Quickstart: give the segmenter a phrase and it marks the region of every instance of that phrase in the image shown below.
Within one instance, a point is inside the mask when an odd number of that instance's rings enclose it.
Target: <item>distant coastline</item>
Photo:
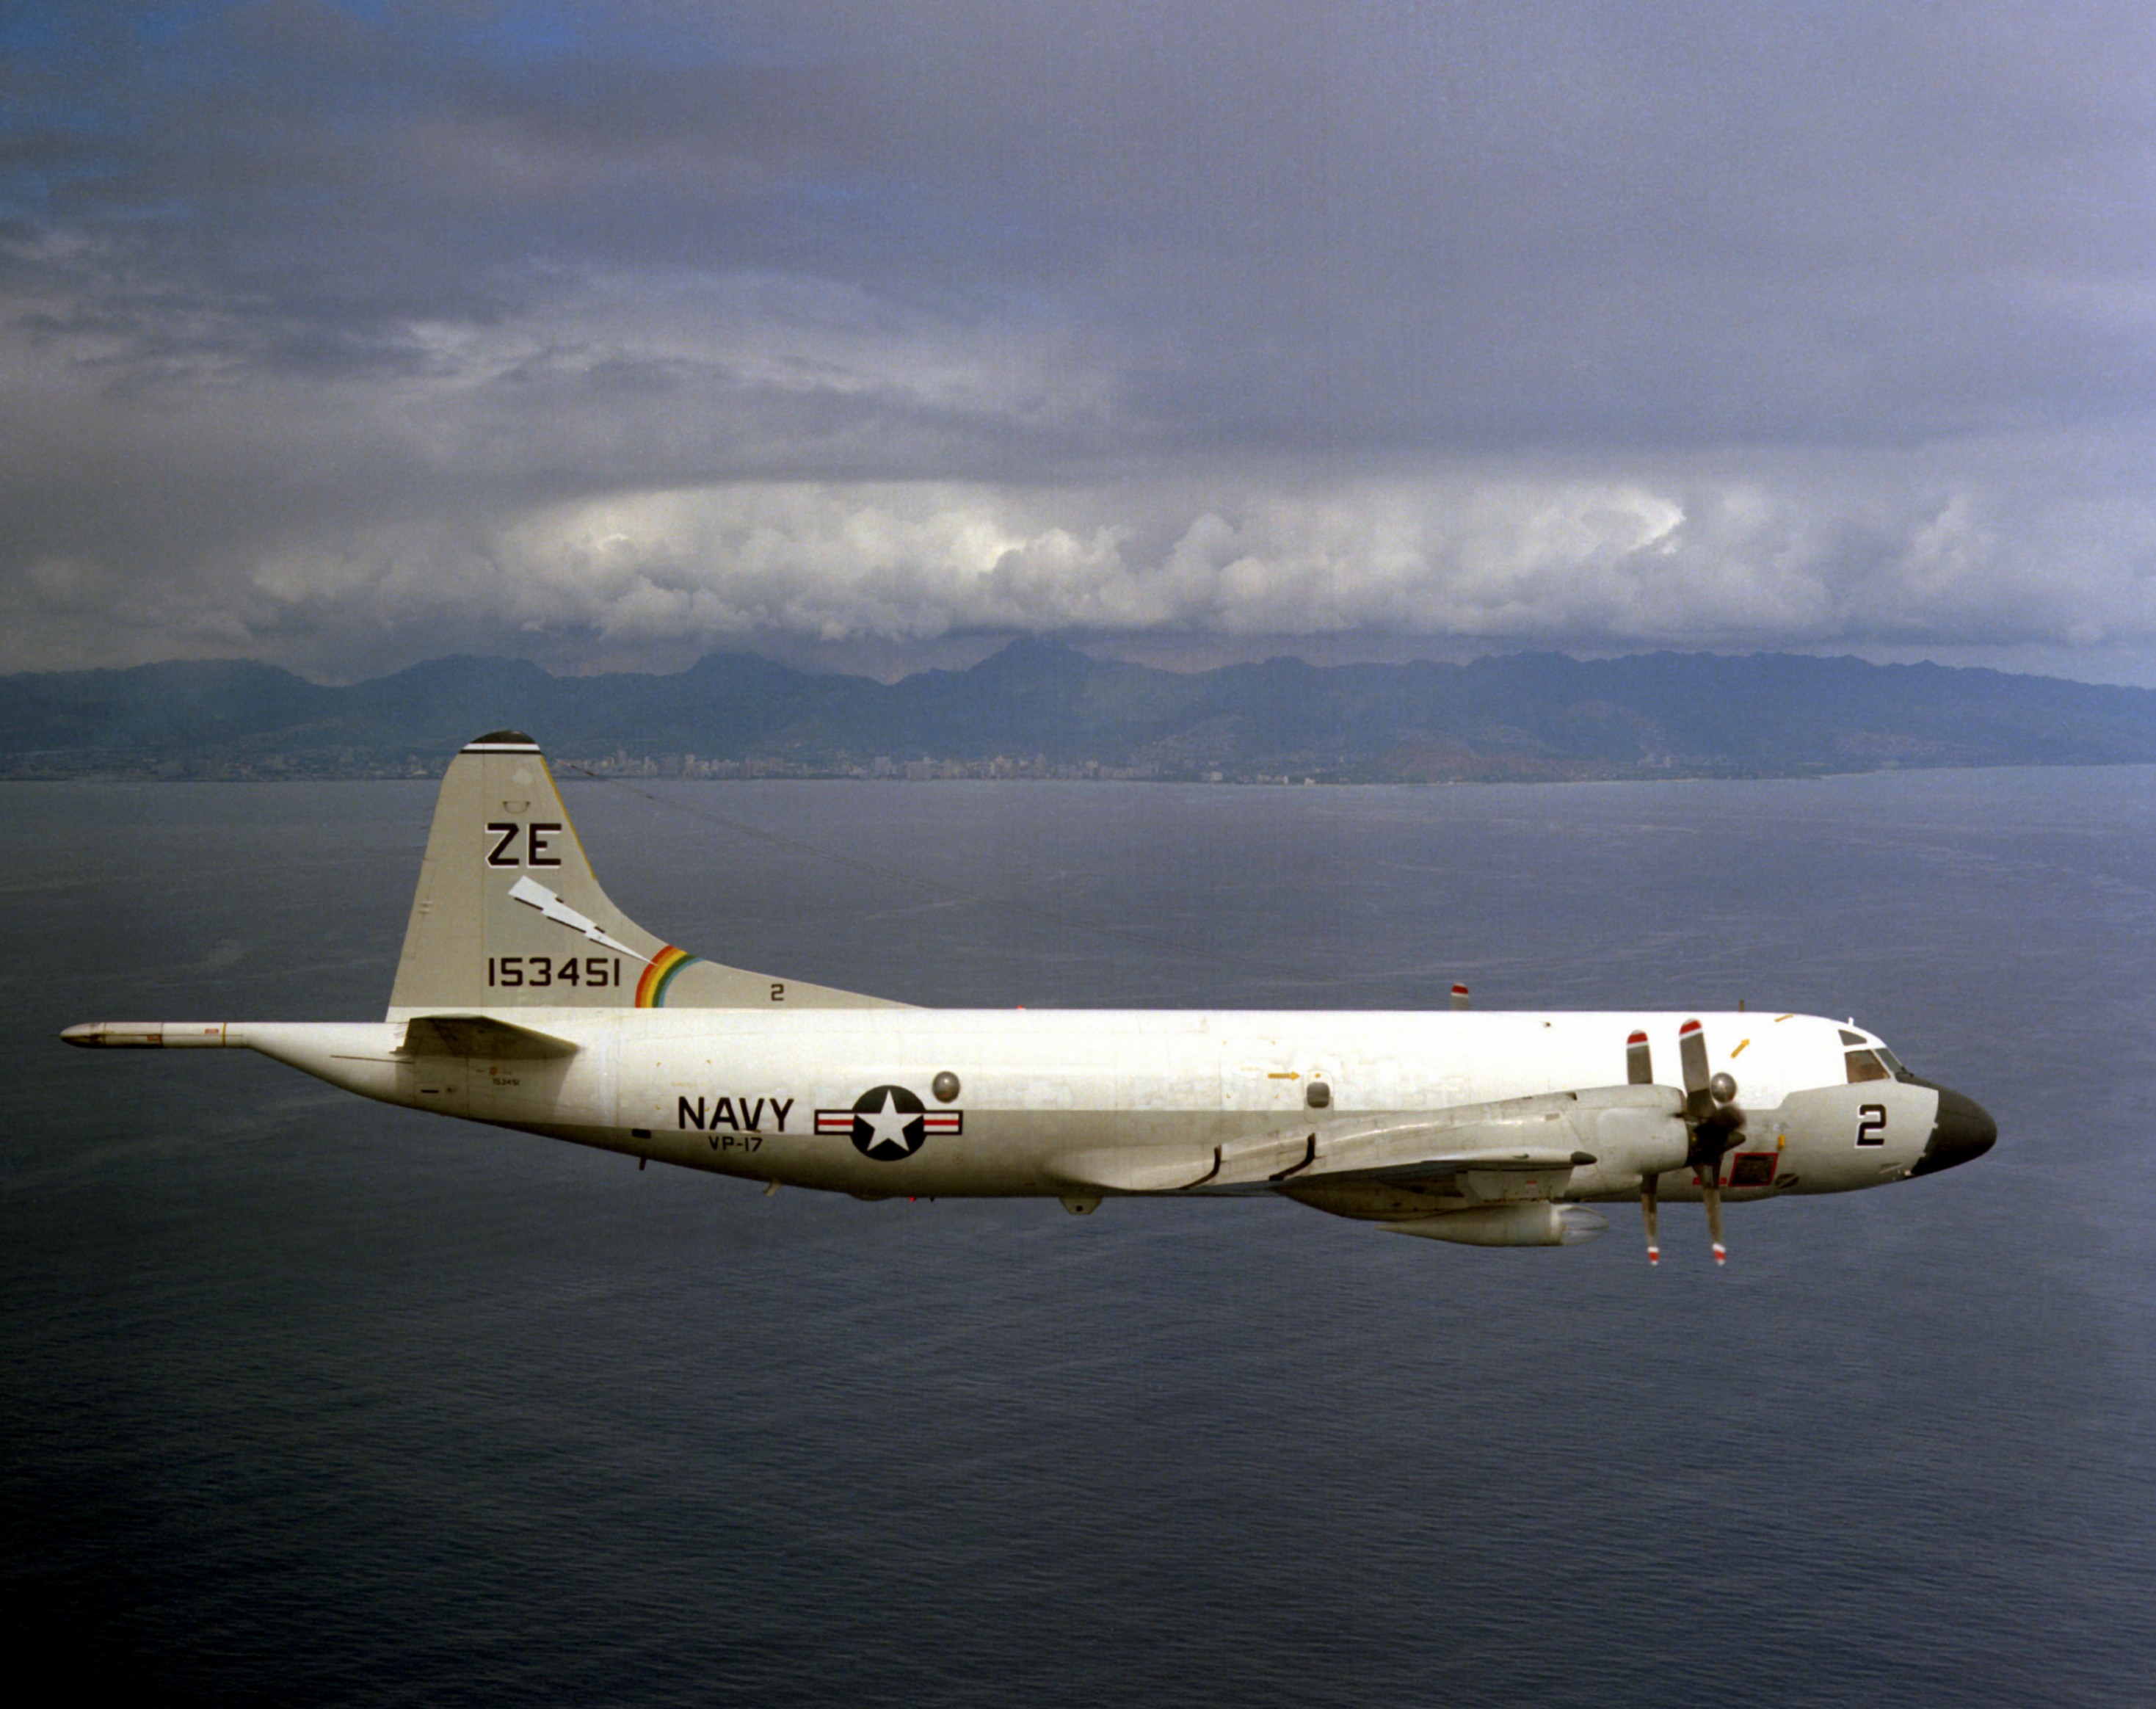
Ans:
[[[562,772],[620,778],[1091,780],[1291,784],[1803,778],[1892,769],[2156,762],[2156,690],[1927,665],[1888,665],[1807,655],[1653,654],[1594,660],[1529,653],[1448,664],[1312,665],[1289,658],[1185,675],[1095,658],[1053,641],[1020,639],[966,671],[927,671],[896,683],[800,671],[752,654],[712,654],[680,674],[556,678],[524,662],[452,656],[350,687],[324,686],[270,666],[236,660],[0,677],[0,778],[229,780],[432,778],[471,734],[508,725],[540,738]]]

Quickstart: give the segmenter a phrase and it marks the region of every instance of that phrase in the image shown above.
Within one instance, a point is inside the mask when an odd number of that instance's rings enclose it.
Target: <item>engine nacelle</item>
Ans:
[[[1578,1245],[1604,1233],[1609,1225],[1599,1214],[1583,1205],[1541,1201],[1486,1206],[1382,1224],[1389,1231],[1481,1246],[1538,1246]]]
[[[1568,1193],[1581,1198],[1627,1196],[1638,1193],[1645,1177],[1663,1175],[1686,1167],[1690,1137],[1683,1121],[1672,1108],[1635,1105],[1584,1111],[1574,1119],[1584,1147],[1596,1156],[1595,1164],[1576,1170],[1569,1183]],[[1659,1087],[1639,1090],[1660,1094],[1673,1106],[1681,1095]]]

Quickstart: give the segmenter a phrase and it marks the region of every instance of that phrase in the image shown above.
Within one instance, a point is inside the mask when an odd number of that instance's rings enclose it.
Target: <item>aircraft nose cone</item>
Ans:
[[[1997,1127],[1993,1118],[1974,1101],[1949,1089],[1941,1088],[1934,1127],[1922,1156],[1911,1172],[1914,1176],[1933,1173],[1970,1161],[1989,1150],[1997,1139]]]

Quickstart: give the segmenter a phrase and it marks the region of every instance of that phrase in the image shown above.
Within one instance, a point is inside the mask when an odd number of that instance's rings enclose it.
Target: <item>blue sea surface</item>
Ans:
[[[1817,782],[1389,788],[788,783],[566,786],[580,832],[614,900],[659,934],[715,959],[932,1004],[1438,1007],[1459,978],[1482,1007],[1793,1009],[1855,1017],[1998,1117],[1999,1146],[1965,1168],[1864,1193],[1733,1208],[1729,1270],[1715,1272],[1697,1207],[1665,1211],[1663,1266],[1648,1269],[1632,1213],[1584,1248],[1488,1251],[1397,1238],[1281,1202],[1113,1201],[1082,1219],[1048,1202],[876,1203],[755,1187],[362,1102],[249,1055],[69,1052],[54,1036],[81,1019],[374,1019],[385,1003],[433,802],[431,784],[0,784],[0,1506],[7,1526],[0,1613],[15,1670],[227,1703],[2144,1704],[2156,1698],[2156,772],[2116,769],[1887,774]]]

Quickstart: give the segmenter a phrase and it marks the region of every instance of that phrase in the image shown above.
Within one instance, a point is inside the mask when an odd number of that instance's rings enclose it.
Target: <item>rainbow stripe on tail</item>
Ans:
[[[639,980],[635,994],[635,1005],[641,1008],[664,1007],[667,988],[681,969],[696,961],[697,957],[670,944],[660,951],[649,962]]]

